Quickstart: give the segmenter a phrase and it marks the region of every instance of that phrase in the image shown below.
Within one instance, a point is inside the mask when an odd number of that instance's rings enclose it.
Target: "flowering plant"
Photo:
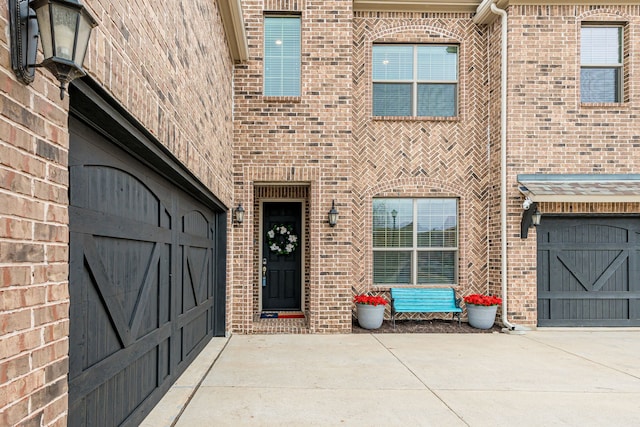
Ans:
[[[387,303],[386,299],[380,296],[358,295],[357,294],[354,298],[354,303],[361,304],[378,306],[379,305],[386,305]]]
[[[470,304],[476,305],[487,306],[499,305],[503,302],[501,298],[489,295],[473,294],[464,297],[465,303]]]
[[[293,228],[289,225],[284,225],[280,224],[272,227],[272,229],[267,232],[268,242],[269,249],[273,252],[282,255],[288,255],[295,251],[295,250],[298,245],[298,237],[293,232]]]

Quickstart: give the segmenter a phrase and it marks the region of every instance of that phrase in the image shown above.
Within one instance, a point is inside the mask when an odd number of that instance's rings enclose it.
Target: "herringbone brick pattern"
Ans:
[[[353,75],[353,169],[354,185],[352,266],[355,292],[370,292],[385,293],[388,287],[372,285],[372,201],[374,197],[455,197],[459,199],[459,293],[485,292],[487,287],[487,206],[488,166],[486,129],[487,125],[487,78],[486,37],[482,30],[473,24],[469,14],[378,13],[356,12],[354,20]],[[451,43],[460,45],[459,64],[459,115],[455,118],[417,119],[405,118],[371,118],[371,57],[372,45],[377,42],[440,43]]]

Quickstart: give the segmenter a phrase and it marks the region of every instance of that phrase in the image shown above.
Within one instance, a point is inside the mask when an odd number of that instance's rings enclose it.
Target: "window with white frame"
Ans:
[[[263,77],[264,83],[263,96],[300,96],[301,66],[301,24],[299,16],[264,16],[264,66]]]
[[[457,115],[458,71],[458,45],[433,45],[377,44],[373,46],[372,64],[373,96],[373,116],[453,117]]]
[[[373,204],[373,284],[444,284],[451,285],[457,283],[458,256],[458,200],[453,198],[375,198]]]
[[[580,78],[581,102],[586,103],[612,103],[621,102],[622,98],[623,74],[623,40],[622,26],[614,25],[583,24],[581,30],[581,73]]]

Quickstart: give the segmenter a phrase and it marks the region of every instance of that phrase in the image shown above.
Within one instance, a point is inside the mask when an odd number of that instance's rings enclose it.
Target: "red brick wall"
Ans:
[[[354,21],[354,57],[353,90],[354,95],[353,182],[353,246],[351,267],[354,273],[354,285],[357,292],[386,292],[389,286],[374,286],[372,279],[372,200],[376,197],[453,197],[459,199],[459,281],[456,286],[458,293],[485,292],[487,287],[487,239],[489,167],[487,157],[487,38],[484,30],[473,23],[471,14],[461,13],[355,12]],[[372,45],[377,42],[430,43],[450,43],[459,45],[459,117],[445,119],[413,118],[371,118],[371,57]]]
[[[486,34],[487,44],[487,58],[488,78],[487,82],[488,142],[489,174],[487,191],[488,197],[488,213],[489,217],[487,242],[488,248],[488,281],[487,292],[493,295],[502,295],[502,289],[501,266],[502,262],[501,245],[502,241],[501,232],[501,146],[500,142],[501,130],[501,45],[502,40],[500,19],[498,18],[490,25],[483,28]],[[514,216],[513,221],[518,220]]]
[[[330,1],[315,0],[293,1],[274,1],[249,0],[242,2],[249,46],[249,61],[235,69],[235,141],[234,158],[235,204],[242,202],[244,206],[253,206],[254,186],[263,184],[294,185],[309,185],[309,266],[309,298],[308,325],[310,332],[345,332],[351,329],[351,193],[351,32],[352,0]],[[302,39],[301,97],[297,98],[266,98],[262,96],[263,17],[264,11],[279,12],[299,12],[301,17]],[[233,227],[230,243],[230,257],[233,261],[230,278],[231,325],[232,331],[247,333],[253,330],[253,293],[256,285],[253,270],[256,255],[252,224],[259,220],[257,211],[249,211],[245,221],[247,225]],[[327,225],[327,214],[334,198],[340,214],[338,225],[333,229]]]
[[[516,186],[517,174],[547,173],[610,174],[637,173],[640,168],[640,130],[637,119],[640,108],[637,96],[640,90],[640,57],[628,48],[640,44],[637,30],[640,23],[640,5],[598,7],[590,6],[513,6],[509,8],[509,97],[508,154],[509,256],[508,279],[510,291],[509,304],[510,319],[518,323],[535,325],[537,320],[536,281],[536,235],[533,231],[525,241],[519,238],[523,198]],[[625,83],[625,102],[618,104],[580,104],[580,29],[582,21],[625,22],[626,55],[624,65],[627,76]],[[607,213],[640,212],[637,204],[609,203],[544,203],[541,207],[542,213]]]
[[[35,82],[28,87],[17,82],[10,66],[7,1],[0,3],[0,425],[66,425],[67,393],[69,308],[68,277],[68,119],[69,97],[60,102],[58,85],[47,71],[37,69]],[[85,4],[100,24],[92,36],[85,66],[90,76],[102,85],[228,206],[232,203],[231,149],[232,145],[232,64],[215,2],[204,0],[185,2],[84,0]]]

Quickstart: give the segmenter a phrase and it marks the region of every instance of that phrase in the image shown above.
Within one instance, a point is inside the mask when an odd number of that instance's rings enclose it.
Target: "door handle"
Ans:
[[[265,287],[266,287],[267,283],[266,275],[267,269],[267,259],[265,258],[263,258],[262,277],[262,286]]]

